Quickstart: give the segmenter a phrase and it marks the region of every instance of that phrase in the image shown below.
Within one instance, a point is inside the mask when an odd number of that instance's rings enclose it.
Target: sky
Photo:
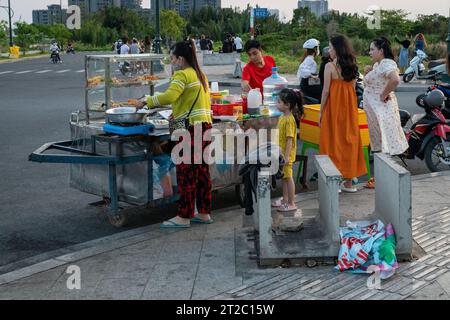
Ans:
[[[329,8],[340,11],[356,13],[363,13],[369,6],[376,5],[384,9],[403,9],[411,13],[411,19],[420,14],[431,14],[438,13],[445,16],[449,16],[450,4],[450,0],[427,0],[426,2],[422,0],[328,0]],[[32,9],[45,9],[47,5],[62,2],[63,7],[67,7],[67,0],[10,0],[15,14],[12,21],[16,21],[20,19],[30,23],[32,22]],[[275,8],[273,0],[222,0],[222,7],[238,7],[245,8],[249,2],[252,6],[258,4],[260,7]],[[281,17],[285,16],[288,19],[292,18],[292,10],[297,7],[298,0],[279,0],[276,7],[281,13]],[[0,7],[0,20],[7,20],[8,16],[6,11]],[[143,0],[143,7],[150,8],[150,0]],[[6,6],[8,2],[7,0],[0,0],[0,6]]]

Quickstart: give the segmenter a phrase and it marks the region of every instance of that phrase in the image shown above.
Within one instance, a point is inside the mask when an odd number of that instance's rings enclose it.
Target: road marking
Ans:
[[[76,73],[81,73],[85,71],[86,70],[83,69],[76,71]]]
[[[27,70],[25,71],[17,72],[14,74],[24,74],[33,72],[35,70]]]
[[[51,72],[53,70],[43,70],[35,73],[40,74]]]
[[[70,69],[66,69],[64,70],[58,71],[55,73],[64,73],[72,70]]]
[[[0,72],[0,75],[5,74],[11,73],[14,71],[2,71],[4,72]]]

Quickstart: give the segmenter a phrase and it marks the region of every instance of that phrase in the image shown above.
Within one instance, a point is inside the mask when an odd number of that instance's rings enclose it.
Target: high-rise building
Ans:
[[[49,5],[46,10],[34,10],[32,11],[33,19],[33,23],[36,24],[45,24],[50,25],[64,22],[67,16],[67,13],[65,9],[61,10],[61,6],[56,4],[52,4],[54,5]]]
[[[323,15],[328,13],[328,1],[326,0],[300,0],[298,3],[298,8],[309,8],[312,13],[319,17]]]
[[[129,9],[133,9],[138,10],[142,8],[142,0],[119,0],[120,2],[121,7]]]
[[[191,14],[194,10],[197,11],[204,7],[211,6],[209,7],[220,8],[221,6],[221,0],[159,0],[160,4],[160,9],[165,9],[174,10],[182,16],[187,16]],[[155,5],[157,0],[151,0],[151,7],[154,12]]]

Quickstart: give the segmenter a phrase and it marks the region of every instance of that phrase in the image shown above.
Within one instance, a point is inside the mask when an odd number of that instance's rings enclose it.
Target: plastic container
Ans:
[[[233,103],[229,103],[231,104],[213,104],[212,103],[211,108],[213,112],[213,116],[233,116],[234,114],[234,108],[239,104]]]
[[[281,112],[277,109],[278,101],[278,95],[283,89],[288,88],[288,81],[283,77],[278,74],[278,68],[273,66],[272,71],[272,75],[268,78],[263,81],[264,105],[269,105],[270,115],[281,115]]]
[[[248,94],[247,100],[247,104],[248,114],[259,114],[261,103],[262,105],[262,97],[261,93],[259,89],[252,89]]]

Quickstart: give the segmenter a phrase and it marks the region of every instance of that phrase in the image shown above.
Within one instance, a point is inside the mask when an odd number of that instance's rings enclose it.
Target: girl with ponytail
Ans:
[[[283,178],[282,182],[283,188],[283,198],[272,203],[272,207],[277,207],[279,212],[289,212],[298,210],[295,203],[295,185],[293,177],[293,169],[292,167],[296,157],[297,145],[297,129],[300,119],[303,115],[303,98],[300,90],[284,89],[279,93],[279,99],[278,108],[283,114],[279,119],[278,125],[279,143],[280,148],[285,161],[283,169]]]

